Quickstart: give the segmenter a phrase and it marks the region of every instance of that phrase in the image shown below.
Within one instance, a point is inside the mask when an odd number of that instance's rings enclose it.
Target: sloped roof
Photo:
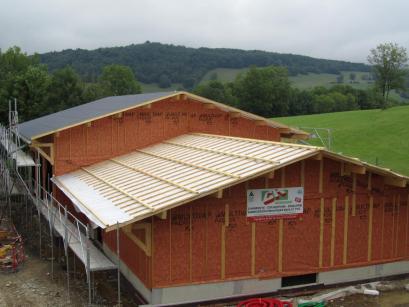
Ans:
[[[160,212],[216,192],[219,190],[260,175],[294,162],[317,154],[321,148],[316,147],[258,140],[237,138],[204,134],[186,134],[164,142],[112,159],[83,168],[76,171],[53,178],[54,183],[96,224],[104,228],[114,226],[118,222],[124,224],[143,219]]]
[[[74,107],[38,118],[19,124],[19,132],[26,140],[30,141],[36,137],[41,136],[73,126],[87,122],[91,119],[99,118],[114,114],[120,110],[126,109],[130,107],[134,107],[146,102],[165,98],[174,94],[174,92],[163,92],[161,93],[153,93],[132,95],[116,96],[107,97],[91,102]]]
[[[291,128],[285,125],[267,119],[214,101],[209,99],[186,92],[180,91],[164,92],[119,96],[115,96],[107,97],[91,102],[48,115],[19,124],[19,131],[22,137],[28,142],[43,136],[75,126],[83,124],[94,120],[126,111],[133,108],[145,105],[168,98],[181,95],[185,95],[193,99],[206,103],[214,104],[218,108],[228,112],[238,112],[244,117],[255,120],[264,121],[267,125],[278,128],[282,128],[286,132],[290,134],[309,136],[306,132],[296,129]]]
[[[192,133],[177,137],[143,149],[83,168],[73,172],[52,178],[53,182],[72,200],[74,204],[96,224],[102,228],[113,229],[117,223],[124,225],[140,220],[194,200],[217,192],[223,189],[273,171],[301,160],[320,154],[330,158],[365,167],[368,171],[402,181],[407,185],[409,181],[409,177],[401,175],[390,170],[366,163],[357,159],[330,152],[320,147],[206,134]]]

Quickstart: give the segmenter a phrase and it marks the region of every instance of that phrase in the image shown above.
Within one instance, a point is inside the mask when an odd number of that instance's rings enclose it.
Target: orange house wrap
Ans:
[[[288,277],[295,276],[295,286],[305,283],[326,284],[387,276],[399,273],[409,273],[409,212],[408,208],[409,196],[408,177],[316,147],[299,145],[295,141],[308,137],[306,133],[183,91],[146,97],[135,95],[128,104],[108,111],[50,128],[39,127],[35,120],[21,125],[22,134],[34,127],[38,128],[35,133],[26,133],[26,138],[42,150],[43,160],[51,165],[54,194],[60,202],[78,210],[71,210],[80,220],[102,231],[102,247],[110,259],[116,259],[117,238],[116,223],[120,228],[119,246],[122,273],[151,304],[185,302],[277,291],[289,285]],[[247,218],[247,190],[270,188],[304,187],[303,213],[296,217],[252,221]],[[78,185],[89,195],[96,195],[111,214],[105,214],[101,208],[78,191]]]

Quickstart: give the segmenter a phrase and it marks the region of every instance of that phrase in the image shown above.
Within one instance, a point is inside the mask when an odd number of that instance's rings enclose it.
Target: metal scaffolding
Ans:
[[[92,272],[118,269],[118,304],[120,304],[120,286],[119,261],[115,264],[99,249],[94,245],[91,239],[91,228],[89,224],[85,225],[40,184],[41,161],[39,152],[35,151],[35,161],[23,150],[26,145],[21,139],[18,130],[18,119],[17,104],[15,100],[13,104],[9,102],[9,127],[5,127],[0,124],[0,194],[5,201],[6,206],[3,206],[1,213],[4,217],[5,211],[11,220],[11,195],[20,195],[19,199],[27,204],[32,204],[38,214],[39,230],[39,251],[41,256],[42,241],[41,228],[41,217],[47,221],[51,240],[51,278],[54,278],[54,247],[53,238],[57,236],[62,238],[66,260],[67,270],[67,295],[70,296],[69,252],[69,248],[84,265],[88,287],[88,303],[91,304],[93,296],[92,289]],[[34,169],[35,178],[31,177]],[[119,239],[117,245],[119,250]]]

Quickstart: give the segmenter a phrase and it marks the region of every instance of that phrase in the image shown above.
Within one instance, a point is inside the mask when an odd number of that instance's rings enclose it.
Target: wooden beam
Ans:
[[[205,109],[216,109],[216,106],[214,104],[210,103],[203,103]]]
[[[351,173],[362,174],[366,174],[366,167],[361,165],[357,165],[348,163],[344,165],[344,169],[345,173],[349,174]]]
[[[290,139],[299,140],[306,140],[310,139],[310,134],[306,133],[305,134],[297,133],[283,133],[282,131],[283,137]]]
[[[237,118],[241,117],[241,113],[239,112],[231,112],[229,114],[231,119],[232,118]]]
[[[163,211],[155,215],[157,217],[162,220],[166,220],[167,218],[167,210]]]
[[[353,179],[352,186],[352,193],[353,191],[352,198],[352,216],[355,217],[356,215],[356,190],[357,182],[356,173],[353,173],[352,176],[352,181]]]
[[[52,143],[43,143],[33,142],[33,145],[32,143],[31,148],[33,148],[38,151],[40,155],[46,159],[52,165],[54,165],[54,144]],[[48,148],[49,150],[49,154],[48,154],[42,149],[44,148]]]
[[[369,212],[368,231],[368,254],[367,259],[369,263],[372,259],[372,242],[373,224],[373,197],[371,194],[369,202]]]
[[[388,185],[399,187],[403,187],[402,188],[406,187],[407,183],[407,180],[402,178],[392,177],[384,177],[384,182],[387,186]]]
[[[255,123],[256,126],[267,126],[268,124],[267,120],[256,120]]]
[[[113,117],[115,119],[119,119],[123,117],[123,112],[119,112],[121,113],[114,114]]]
[[[279,132],[282,133],[291,133],[292,130],[289,128],[278,128]]]
[[[319,153],[311,158],[314,160],[316,160],[321,161],[323,157],[322,153]]]
[[[324,161],[322,160],[318,161],[320,162],[319,171],[319,183],[318,181],[319,188],[318,186],[319,190],[319,193],[323,193],[324,181]]]
[[[319,247],[319,267],[320,269],[323,265],[323,250],[324,232],[324,198],[321,198],[320,203],[320,228]]]
[[[92,122],[90,122],[92,121],[88,122],[85,124],[87,128],[90,128],[92,126]]]
[[[349,197],[347,194],[345,197],[344,222],[344,227],[343,246],[343,260],[342,262],[344,265],[347,264],[347,260],[348,242],[348,238],[349,216]]]
[[[251,224],[251,275],[253,276],[255,275],[256,259],[256,224],[257,223],[253,222]]]
[[[223,197],[223,189],[221,189],[219,190],[210,196],[217,198],[218,199],[222,199]]]
[[[280,220],[279,218],[278,233],[278,272],[282,272],[283,270],[283,230],[284,222],[282,218]]]
[[[266,175],[267,180],[268,179],[274,179],[274,171],[272,171],[268,173]]]
[[[127,237],[132,241],[149,257],[151,256],[151,225],[148,223],[142,223],[138,224],[131,224],[126,226],[122,228]],[[137,230],[142,228],[145,232],[145,242],[143,242],[131,231],[133,230]]]
[[[334,266],[335,256],[335,249],[336,229],[336,210],[337,198],[333,198],[332,201],[332,214],[331,233],[330,261],[330,265],[331,267]]]

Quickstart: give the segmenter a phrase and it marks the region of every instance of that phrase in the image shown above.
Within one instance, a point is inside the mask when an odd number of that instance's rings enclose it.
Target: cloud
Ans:
[[[302,54],[317,57],[364,62],[370,49],[383,42],[392,41],[409,48],[409,22],[405,15],[409,8],[409,2],[394,0],[387,1],[375,0],[273,0],[172,0],[58,0],[3,0],[0,15],[0,48],[5,49],[14,45],[20,46],[29,53],[76,48],[94,49],[100,47],[117,46],[143,42],[147,40],[198,47],[203,46],[266,50],[287,53]]]

